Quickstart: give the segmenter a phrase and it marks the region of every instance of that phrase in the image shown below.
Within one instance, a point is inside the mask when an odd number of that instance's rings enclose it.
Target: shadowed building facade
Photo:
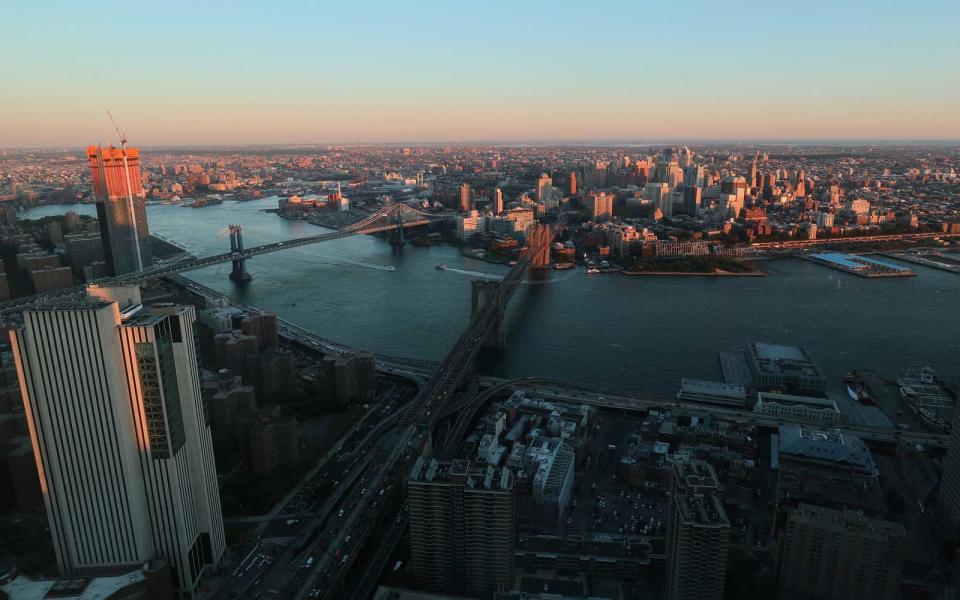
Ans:
[[[152,264],[152,256],[145,204],[145,194],[142,184],[138,148],[119,149],[112,146],[88,146],[87,153],[105,259],[111,276],[142,270]]]

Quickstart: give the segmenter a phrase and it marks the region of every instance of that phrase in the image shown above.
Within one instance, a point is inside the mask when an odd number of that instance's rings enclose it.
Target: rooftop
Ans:
[[[839,510],[801,503],[789,516],[790,522],[800,522],[837,532],[845,531],[871,537],[878,541],[885,541],[891,538],[903,538],[907,536],[903,524],[865,516],[862,511],[849,509]]]
[[[802,376],[821,378],[821,374],[816,366],[801,347],[777,345],[751,341],[747,346],[748,355],[757,369],[764,374]]]
[[[680,515],[684,523],[701,526],[721,528],[730,526],[729,520],[719,498],[713,495],[702,496],[683,493],[678,493],[676,499]]]
[[[865,471],[873,471],[875,466],[871,453],[859,437],[833,429],[820,429],[791,425],[784,425],[779,428],[779,446],[778,450],[780,457],[789,456],[849,465]]]
[[[410,480],[431,483],[448,483],[455,484],[460,483],[472,489],[484,489],[494,491],[506,491],[513,486],[513,475],[510,469],[505,467],[499,468],[475,464],[465,460],[457,460],[442,463],[435,459],[431,459],[428,463],[419,457],[411,471]]]
[[[54,579],[34,579],[21,575],[0,586],[0,593],[5,594],[12,599],[23,600],[42,600],[51,598],[85,600],[103,600],[116,597],[127,587],[143,582],[146,578],[144,568],[134,567],[129,572],[113,576],[89,577],[74,577]]]
[[[701,393],[705,393],[733,397],[745,397],[745,387],[740,385],[731,384],[720,382],[695,379],[681,378],[681,390]]]

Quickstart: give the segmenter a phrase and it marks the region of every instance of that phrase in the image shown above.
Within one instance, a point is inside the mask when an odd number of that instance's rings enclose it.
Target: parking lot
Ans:
[[[637,426],[640,422],[639,418],[612,414],[601,414],[594,429],[595,437],[588,457],[580,472],[569,514],[562,526],[562,533],[599,533],[656,537],[664,534],[668,512],[668,497],[655,491],[643,489],[617,480],[617,471],[619,460]]]

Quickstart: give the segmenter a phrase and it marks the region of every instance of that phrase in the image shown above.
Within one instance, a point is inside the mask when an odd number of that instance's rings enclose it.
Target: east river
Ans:
[[[512,301],[508,315],[508,348],[482,357],[481,368],[487,373],[512,377],[550,375],[660,396],[676,393],[681,377],[721,379],[717,354],[752,340],[804,346],[837,388],[842,371],[869,368],[893,378],[910,363],[929,364],[951,379],[960,374],[960,275],[911,265],[918,277],[867,280],[795,259],[762,262],[769,277],[629,277],[618,274],[586,275],[583,268],[536,273]],[[259,306],[330,339],[358,348],[399,356],[440,359],[459,334],[469,318],[471,278],[505,273],[506,268],[462,256],[457,248],[446,246],[393,248],[386,240],[369,236],[357,236],[269,254],[247,261],[253,280],[242,287],[228,280],[229,263],[192,272],[187,276],[247,304]],[[276,198],[239,203],[232,202],[196,209],[170,205],[148,206],[150,231],[204,255],[227,250],[229,239],[220,232],[230,223],[242,224],[246,243],[318,234],[324,229],[304,222],[289,221],[262,210],[276,207]],[[96,216],[93,205],[35,207],[22,212],[21,219],[75,211]]]

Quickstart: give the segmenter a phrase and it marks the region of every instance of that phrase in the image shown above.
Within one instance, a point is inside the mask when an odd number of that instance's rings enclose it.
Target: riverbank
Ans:
[[[738,272],[721,271],[707,272],[684,272],[662,271],[630,271],[623,269],[619,271],[622,275],[633,276],[673,276],[696,277],[766,277],[768,274],[762,271]]]

